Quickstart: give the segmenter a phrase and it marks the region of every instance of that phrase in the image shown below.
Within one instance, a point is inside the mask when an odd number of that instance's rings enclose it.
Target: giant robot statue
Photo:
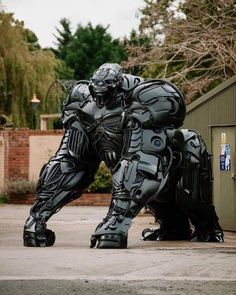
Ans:
[[[185,119],[185,106],[182,94],[173,84],[163,80],[143,80],[142,78],[122,73],[121,65],[108,63],[103,65],[95,72],[90,81],[80,81],[73,87],[64,106],[62,121],[64,126],[65,132],[58,151],[41,170],[36,193],[36,199],[24,228],[24,245],[31,247],[41,247],[54,245],[55,239],[55,233],[46,227],[46,223],[50,217],[68,203],[80,196],[85,188],[92,182],[100,162],[104,161],[112,173],[113,179],[112,200],[107,214],[95,230],[91,238],[91,247],[106,248],[123,248],[127,247],[128,230],[134,218],[144,206],[149,207],[160,224],[158,229],[144,229],[143,234],[143,240],[187,240],[207,242],[223,242],[223,232],[218,222],[212,198],[212,180],[210,158],[203,140],[195,131],[179,129]],[[191,231],[190,223],[194,226],[194,231]]]

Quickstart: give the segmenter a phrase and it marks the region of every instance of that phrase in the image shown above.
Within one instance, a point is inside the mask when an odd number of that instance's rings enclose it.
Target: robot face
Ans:
[[[98,107],[101,108],[110,104],[114,102],[117,91],[121,83],[122,77],[122,72],[121,67],[117,64],[104,64],[97,70],[96,70],[91,79],[91,81],[89,87],[91,94],[95,100]]]

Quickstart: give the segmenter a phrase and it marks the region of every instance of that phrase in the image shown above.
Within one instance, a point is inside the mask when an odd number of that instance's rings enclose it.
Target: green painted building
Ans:
[[[213,156],[214,197],[214,201],[219,218],[224,230],[231,230],[236,231],[236,153],[236,76],[234,76],[229,79],[203,96],[187,106],[187,113],[183,128],[193,129],[197,131],[201,134]]]

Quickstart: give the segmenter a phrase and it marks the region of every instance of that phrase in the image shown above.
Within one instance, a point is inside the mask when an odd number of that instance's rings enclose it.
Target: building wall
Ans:
[[[211,141],[211,126],[224,126],[236,124],[236,75],[230,79],[217,87],[189,105],[187,107],[187,113],[186,118],[184,124],[182,128],[187,128],[197,130],[201,134],[205,141],[209,149],[212,150]]]
[[[47,161],[55,152],[62,136],[63,132],[62,130],[52,130],[44,131],[24,129],[14,129],[10,130],[6,130],[0,131],[0,189],[2,189],[7,180],[23,178],[21,179],[27,179],[36,180],[41,168],[43,163]]]
[[[29,139],[29,179],[33,181],[37,181],[41,167],[46,163],[48,162],[49,158],[53,156],[57,150],[60,144],[62,136],[61,134],[46,134],[42,133],[44,134],[30,134]]]
[[[4,139],[4,175],[4,179],[29,178],[28,177],[28,165],[29,143],[29,129],[15,129],[17,130],[5,131],[1,132]]]
[[[224,230],[232,230],[236,231],[236,158],[236,152],[235,148],[236,142],[236,76],[234,76],[200,98],[187,106],[187,113],[183,128],[193,129],[199,132],[202,136],[207,145],[209,150],[212,154],[213,174],[213,195],[215,207],[220,220],[221,225]],[[230,169],[224,169],[221,162],[222,148],[226,144],[230,147]]]

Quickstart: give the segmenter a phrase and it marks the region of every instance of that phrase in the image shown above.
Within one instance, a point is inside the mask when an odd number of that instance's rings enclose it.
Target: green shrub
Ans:
[[[15,179],[11,180],[8,180],[7,183],[5,190],[6,195],[8,195],[9,196],[11,194],[20,195],[25,194],[34,193],[36,188],[36,183],[27,179]]]
[[[11,115],[9,116],[4,115],[6,114],[0,114],[0,130],[10,128],[14,127],[13,126],[13,120]]]
[[[111,192],[112,184],[112,177],[110,172],[106,165],[102,162],[100,165],[94,181],[89,187],[86,192],[99,193],[109,193]],[[25,179],[12,179],[7,181],[7,185],[6,185],[4,193],[6,197],[12,195],[23,195],[31,193],[35,193],[36,187],[36,183],[32,181]]]
[[[3,191],[4,192],[0,192],[0,204],[3,204],[8,202],[8,198],[7,194]]]
[[[107,167],[104,162],[102,162],[99,167],[97,174],[96,174],[94,182],[90,185],[87,191],[89,192],[104,193],[109,193],[111,192],[112,184],[112,178],[110,170]]]

